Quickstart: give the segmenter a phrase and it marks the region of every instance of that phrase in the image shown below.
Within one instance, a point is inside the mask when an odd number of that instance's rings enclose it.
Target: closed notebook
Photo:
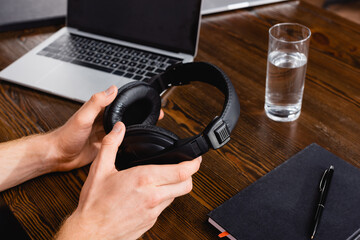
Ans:
[[[311,228],[317,204],[319,199],[319,184],[324,171],[332,164],[335,169],[320,223],[314,239],[319,240],[338,240],[355,239],[360,227],[360,170],[353,166],[316,144],[312,144],[307,147],[239,193],[209,213],[209,222],[222,231],[227,231],[229,239],[246,240],[283,240],[297,240],[310,239],[312,229]]]

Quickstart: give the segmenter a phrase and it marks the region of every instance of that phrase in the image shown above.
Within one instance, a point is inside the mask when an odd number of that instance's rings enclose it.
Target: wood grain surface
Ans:
[[[313,142],[317,143],[355,166],[360,167],[360,26],[323,10],[299,1],[286,2],[206,16],[202,20],[198,54],[195,60],[211,62],[224,70],[233,82],[239,96],[241,107],[240,118],[229,143],[217,151],[213,150],[204,155],[200,171],[193,176],[194,186],[192,193],[175,200],[171,206],[164,211],[153,228],[140,239],[147,240],[217,239],[218,232],[207,221],[207,214],[226,200],[258,179]],[[264,102],[268,35],[269,27],[280,22],[297,22],[309,27],[312,32],[302,111],[298,120],[290,123],[278,123],[267,118],[264,111]],[[59,228],[62,222],[76,207],[80,190],[86,178],[89,166],[69,172],[49,174],[42,176],[1,193],[2,197],[29,234],[32,239],[51,239]],[[60,126],[82,105],[78,103],[1,81],[0,86],[0,142],[7,141],[32,134],[45,132]],[[163,105],[166,117],[157,124],[174,132],[181,137],[191,136],[202,131],[211,119],[221,112],[224,98],[216,89],[205,84],[197,83],[174,88],[167,92],[163,98]],[[0,33],[0,71],[53,33],[62,26],[54,26],[23,31]]]

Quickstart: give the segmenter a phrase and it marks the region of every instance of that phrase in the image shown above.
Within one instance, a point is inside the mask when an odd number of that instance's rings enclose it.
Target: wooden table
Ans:
[[[291,1],[282,3],[235,11],[203,17],[198,52],[196,61],[207,61],[216,64],[227,73],[237,90],[241,105],[241,115],[230,142],[222,149],[205,154],[200,171],[193,177],[194,187],[191,193],[175,200],[173,204],[163,212],[155,226],[141,239],[182,239],[216,239],[218,232],[207,221],[207,214],[226,200],[258,179],[311,143],[315,142],[356,166],[360,168],[360,26],[303,2]],[[280,22],[297,22],[308,26],[312,32],[302,112],[299,119],[291,123],[278,123],[267,118],[263,110],[264,102],[268,31],[269,27]],[[0,194],[33,239],[51,239],[58,229],[64,218],[76,208],[79,193],[88,173],[88,166],[70,172],[49,174],[30,181]],[[0,81],[0,142],[6,141],[36,133],[45,132],[60,126],[80,107],[78,103]],[[224,97],[212,88],[204,84],[193,84],[188,86],[173,88],[164,97],[163,105],[166,116],[158,125],[172,130],[181,137],[189,136],[201,131],[214,116],[220,113]],[[61,26],[48,27],[0,34],[0,69],[4,68],[61,27]]]

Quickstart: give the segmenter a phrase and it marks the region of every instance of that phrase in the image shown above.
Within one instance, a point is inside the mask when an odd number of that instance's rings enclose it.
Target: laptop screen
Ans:
[[[67,25],[80,30],[145,45],[163,49],[170,51],[187,53],[193,55],[195,55],[200,15],[201,0],[102,0],[68,0],[68,14]]]

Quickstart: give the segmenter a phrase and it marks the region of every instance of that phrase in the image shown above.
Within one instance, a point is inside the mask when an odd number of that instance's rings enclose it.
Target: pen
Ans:
[[[321,218],[322,212],[325,207],[325,204],[330,185],[334,170],[334,166],[330,165],[329,169],[326,169],[321,179],[319,186],[320,196],[315,215],[313,224],[313,228],[311,239],[313,239],[317,230]]]
[[[354,232],[351,236],[346,239],[347,240],[360,240],[360,228]]]

